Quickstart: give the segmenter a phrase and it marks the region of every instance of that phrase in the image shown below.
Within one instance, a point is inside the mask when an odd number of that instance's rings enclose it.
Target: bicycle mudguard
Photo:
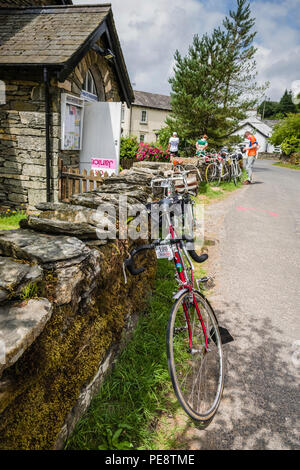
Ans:
[[[219,326],[218,326],[220,334],[221,340],[222,345],[226,344],[230,342],[234,341],[234,339],[226,328]],[[215,336],[212,332],[212,329],[210,332],[210,336],[216,344],[216,342]]]
[[[180,290],[173,295],[173,299],[176,300],[178,300],[181,296],[183,294],[189,291],[189,289],[187,288],[181,288]]]

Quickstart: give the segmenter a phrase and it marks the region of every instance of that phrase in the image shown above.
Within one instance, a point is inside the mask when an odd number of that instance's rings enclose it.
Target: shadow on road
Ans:
[[[259,308],[255,316],[240,310],[239,305],[225,304],[223,309],[216,312],[221,324],[228,328],[234,338],[234,342],[224,346],[224,350],[226,361],[226,379],[224,393],[219,410],[212,423],[204,430],[188,422],[181,438],[185,444],[185,449],[199,450],[214,449],[300,449],[299,432],[297,435],[297,418],[299,414],[299,393],[293,370],[294,366],[291,359],[292,351],[288,354],[289,347],[281,337],[281,331],[272,324],[272,319],[260,319]],[[232,320],[227,321],[229,312]]]

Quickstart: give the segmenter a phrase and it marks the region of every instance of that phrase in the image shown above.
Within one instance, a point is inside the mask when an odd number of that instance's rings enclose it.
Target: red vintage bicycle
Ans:
[[[224,361],[222,343],[229,342],[233,339],[225,328],[220,327],[212,307],[201,291],[201,285],[209,280],[207,277],[195,280],[192,260],[200,264],[208,259],[208,254],[198,255],[191,246],[191,238],[184,236],[178,237],[169,209],[177,204],[192,206],[193,201],[188,193],[181,196],[176,195],[172,197],[169,195],[158,202],[162,215],[166,217],[169,228],[169,234],[163,239],[157,239],[153,243],[141,246],[133,250],[124,264],[132,275],[140,275],[146,268],[135,268],[134,257],[144,250],[155,249],[157,258],[166,258],[174,262],[175,276],[179,288],[173,297],[174,301],[170,314],[167,330],[167,352],[169,372],[174,390],[178,400],[183,409],[193,420],[207,424],[212,420],[220,404],[224,383]],[[168,183],[168,194],[173,183],[169,178]],[[165,178],[163,187],[167,187]]]

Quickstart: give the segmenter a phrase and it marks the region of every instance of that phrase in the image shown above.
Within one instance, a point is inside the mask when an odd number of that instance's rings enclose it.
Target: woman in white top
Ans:
[[[176,132],[173,132],[173,136],[169,139],[169,142],[168,151],[177,157],[178,153],[179,139]]]

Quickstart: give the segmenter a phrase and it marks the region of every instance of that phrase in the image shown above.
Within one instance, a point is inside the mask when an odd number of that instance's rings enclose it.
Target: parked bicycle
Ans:
[[[206,181],[209,183],[215,182],[214,183],[217,187],[221,181],[225,181],[229,182],[231,178],[230,167],[227,160],[227,154],[223,153],[221,154],[216,154],[214,157],[212,162],[208,164],[205,174]]]
[[[173,169],[169,173],[174,181],[177,192],[191,191],[195,197],[198,192],[198,185],[202,180],[201,174],[198,168],[194,165],[189,164],[184,166],[182,163],[178,163],[175,159]]]
[[[220,327],[214,311],[212,307],[201,291],[203,284],[208,281],[208,277],[195,280],[192,260],[198,263],[202,263],[208,259],[208,254],[198,254],[186,244],[191,242],[191,238],[185,236],[179,237],[176,231],[170,212],[170,207],[176,204],[192,204],[191,195],[187,192],[183,195],[174,195],[173,179],[157,180],[157,184],[162,184],[168,195],[158,202],[163,214],[167,219],[169,234],[163,239],[158,239],[149,244],[140,246],[131,251],[129,258],[123,263],[132,275],[140,275],[147,267],[136,268],[134,261],[136,255],[146,250],[154,249],[158,259],[165,258],[173,262],[175,270],[175,278],[178,284],[178,290],[173,297],[174,302],[170,312],[166,335],[168,366],[173,387],[178,400],[183,410],[194,420],[208,425],[218,410],[224,386],[224,360],[222,344],[229,342],[233,339],[225,328]]]
[[[230,168],[231,178],[236,186],[238,182],[242,182],[243,178],[243,174],[242,169],[240,165],[240,161],[242,160],[242,154],[238,153],[233,153],[229,155],[228,163],[230,164]]]

